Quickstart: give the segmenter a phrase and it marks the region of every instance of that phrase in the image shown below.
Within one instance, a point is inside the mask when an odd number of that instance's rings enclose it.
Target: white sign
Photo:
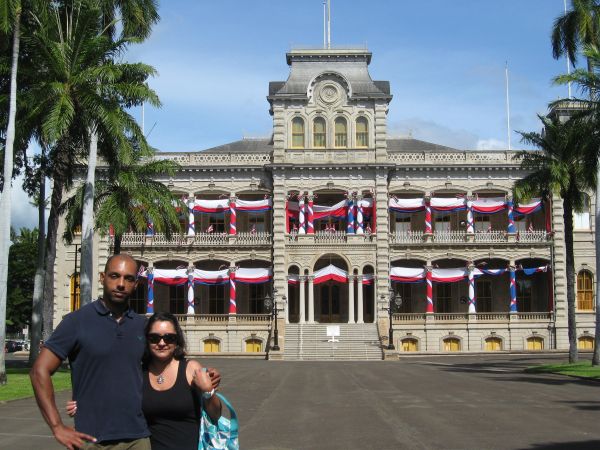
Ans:
[[[332,326],[327,326],[327,336],[331,338],[327,341],[330,342],[339,342],[339,340],[336,340],[335,337],[339,337],[340,335],[340,329],[339,325],[330,325]]]

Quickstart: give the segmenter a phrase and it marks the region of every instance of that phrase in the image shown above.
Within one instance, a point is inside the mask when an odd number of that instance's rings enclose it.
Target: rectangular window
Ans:
[[[517,307],[518,311],[523,312],[532,312],[532,281],[529,279],[523,279],[521,280],[517,280]]]
[[[492,312],[492,294],[491,281],[487,280],[476,280],[476,310],[479,312]]]
[[[412,313],[412,284],[408,283],[396,283],[395,292],[396,292],[396,296],[401,298],[402,302],[399,308],[398,312],[403,313]]]
[[[169,286],[169,311],[173,314],[186,314],[187,296],[187,284],[184,285],[176,286]]]
[[[225,287],[230,285],[209,285],[209,314],[225,314],[224,310],[225,300]]]
[[[265,295],[265,284],[249,284],[249,314],[261,314],[266,313],[264,305]]]
[[[452,287],[450,283],[438,283],[436,286],[436,294],[435,298],[436,304],[436,312],[443,313],[448,313],[452,312],[451,304],[452,294]]]
[[[249,231],[262,232],[266,232],[266,216],[265,218],[266,213],[258,213],[254,214],[250,214],[248,219],[249,227]]]
[[[450,231],[451,229],[451,219],[450,214],[436,214],[435,219],[435,231]]]
[[[212,233],[224,233],[227,231],[225,225],[225,217],[224,213],[218,213],[214,214],[210,214],[209,219],[209,230],[212,225]]]
[[[395,232],[398,233],[403,233],[411,231],[411,217],[409,216],[403,215],[401,216],[396,216],[395,228]]]
[[[490,231],[491,231],[491,225],[490,216],[488,215],[477,215],[474,217],[475,225],[475,231],[485,232]]]

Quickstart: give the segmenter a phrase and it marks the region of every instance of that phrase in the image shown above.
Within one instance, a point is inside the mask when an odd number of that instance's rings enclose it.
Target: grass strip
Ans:
[[[525,369],[525,372],[532,373],[554,373],[558,374],[576,376],[600,380],[600,366],[592,366],[590,361],[583,361],[572,364],[567,363],[559,364],[550,364],[530,367]]]
[[[29,373],[29,368],[9,368],[7,371],[7,377],[8,381],[6,385],[0,387],[0,401],[6,401],[31,397],[34,395],[28,373]],[[71,389],[71,380],[70,371],[66,370],[59,370],[53,375],[52,379],[55,392]]]

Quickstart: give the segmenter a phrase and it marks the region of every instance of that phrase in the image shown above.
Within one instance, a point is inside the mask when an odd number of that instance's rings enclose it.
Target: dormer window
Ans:
[[[347,123],[346,119],[342,117],[338,117],[335,121],[335,148],[347,148]]]
[[[313,126],[313,146],[316,148],[326,148],[326,124],[325,119],[319,117],[314,119]]]
[[[300,117],[295,117],[292,121],[292,148],[305,148],[305,131],[304,120]]]
[[[369,143],[368,120],[364,117],[359,117],[356,121],[356,147],[368,147]]]

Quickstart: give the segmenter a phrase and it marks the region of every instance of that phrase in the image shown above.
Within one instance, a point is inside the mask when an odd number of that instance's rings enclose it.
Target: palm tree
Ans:
[[[558,117],[548,118],[539,116],[544,126],[544,133],[531,132],[527,133],[521,132],[522,142],[537,147],[540,151],[520,151],[515,158],[522,158],[521,168],[530,173],[515,183],[514,195],[518,202],[540,194],[548,197],[557,194],[563,201],[563,214],[566,257],[566,279],[568,318],[569,362],[574,363],[578,360],[575,308],[575,272],[573,242],[573,212],[583,209],[584,203],[584,193],[592,186],[597,162],[596,150],[600,142],[596,134],[592,132],[594,125],[589,121],[574,117],[563,123]]]
[[[137,151],[132,154],[121,154],[117,160],[108,167],[96,184],[96,194],[94,205],[96,216],[96,229],[106,236],[112,226],[114,234],[114,254],[120,253],[121,240],[124,233],[128,231],[142,232],[146,230],[148,221],[152,221],[157,231],[165,233],[168,238],[174,233],[181,232],[179,217],[179,211],[186,207],[165,185],[156,179],[162,176],[172,176],[179,165],[173,161],[152,159],[153,154],[146,156]],[[66,213],[66,220],[64,238],[68,244],[72,242],[75,230],[79,227],[84,199],[84,187],[82,184],[71,197],[62,205]]]
[[[0,348],[4,349],[5,339],[5,330],[7,289],[8,263],[10,244],[11,200],[11,183],[13,172],[13,149],[15,137],[15,122],[17,106],[16,100],[17,90],[17,76],[20,39],[20,26],[22,10],[20,1],[8,1],[0,14],[0,24],[3,33],[8,34],[12,28],[12,53],[10,85],[10,99],[8,123],[6,134],[6,144],[4,150],[3,190],[0,196],[0,210],[5,212],[0,217]],[[6,384],[6,377],[4,352],[0,350],[0,385]]]
[[[594,72],[594,67],[598,67],[599,60],[589,53],[597,52],[600,45],[600,0],[572,0],[572,9],[556,19],[552,33],[552,41],[553,55],[556,60],[566,54],[575,65],[578,52],[585,49],[587,64],[587,75],[592,76]],[[592,361],[593,365],[600,365],[600,283],[596,283],[596,325],[594,355]],[[597,183],[595,189],[595,223],[600,224],[600,183]],[[600,267],[600,227],[596,227],[595,234],[595,245],[596,267]],[[597,103],[596,94],[598,86],[597,82],[588,85],[587,90],[590,95],[590,100]],[[575,75],[581,79],[589,78],[579,69]],[[560,81],[566,83],[573,81],[567,77]],[[595,179],[600,179],[600,172],[595,174]],[[600,164],[596,164],[598,171],[600,170]]]
[[[34,52],[31,56],[42,70],[39,82],[27,92],[28,102],[37,104],[30,113],[39,119],[44,140],[50,143],[51,174],[54,183],[48,225],[46,245],[46,264],[44,310],[44,337],[48,336],[52,327],[53,283],[53,270],[58,219],[58,209],[62,203],[63,190],[70,185],[77,158],[88,159],[84,148],[89,148],[90,140],[89,129],[95,129],[100,142],[105,141],[125,143],[131,135],[143,146],[147,145],[140,129],[133,118],[126,112],[124,108],[146,101],[159,106],[157,95],[146,85],[146,79],[154,73],[154,69],[141,63],[131,64],[113,62],[132,40],[122,39],[114,42],[99,32],[100,12],[98,8],[88,8],[86,2],[80,1],[65,15],[61,15],[57,8],[53,21],[47,24],[40,22],[40,29],[31,38]]]
[[[116,18],[117,13],[122,18],[122,31],[120,41],[131,37],[141,40],[147,37],[150,33],[151,28],[159,19],[156,2],[152,0],[99,0],[97,3],[103,32],[112,41],[114,41]],[[87,175],[85,185],[84,202],[82,212],[82,243],[81,252],[80,297],[83,305],[91,300],[91,285],[93,261],[93,214],[95,174],[96,169],[98,138],[97,124],[93,122],[89,125],[90,138],[89,151],[87,163]],[[130,100],[129,106],[138,105],[149,99],[139,96]],[[149,102],[157,105],[159,100]]]
[[[572,0],[572,9],[566,12],[555,20],[551,35],[552,49],[554,58],[558,59],[566,54],[570,60],[575,65],[577,61],[578,52],[587,46],[597,46],[600,41],[600,0]],[[588,69],[590,70],[588,59]]]
[[[564,84],[570,82],[576,83],[583,92],[589,94],[586,99],[577,99],[575,105],[581,110],[581,114],[585,114],[588,120],[594,123],[600,124],[600,78],[598,74],[598,69],[600,66],[600,50],[594,46],[589,46],[584,51],[590,70],[579,69],[569,75],[558,76],[554,81],[560,84]],[[600,284],[596,282],[595,316],[596,314],[595,339],[594,352],[592,360],[592,365],[600,365]],[[600,268],[600,227],[595,226],[595,235],[596,265]],[[598,199],[600,199],[600,183],[595,182],[596,198],[595,223],[600,223],[600,207]],[[600,180],[600,174],[596,173],[595,181]],[[595,129],[600,129],[598,125]]]

